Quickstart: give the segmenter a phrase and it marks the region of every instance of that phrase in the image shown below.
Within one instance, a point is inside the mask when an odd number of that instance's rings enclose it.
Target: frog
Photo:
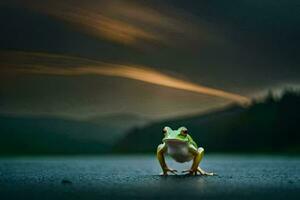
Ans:
[[[177,162],[181,163],[188,162],[192,161],[192,166],[188,169],[181,172],[187,175],[201,175],[212,176],[216,174],[214,173],[205,171],[201,169],[199,165],[204,155],[204,148],[198,146],[189,133],[187,128],[183,126],[174,131],[170,127],[166,126],[162,130],[164,136],[162,140],[162,144],[158,144],[156,155],[162,170],[161,175],[165,175],[165,177],[169,173],[177,175],[177,170],[168,167],[165,160],[165,155],[169,155],[172,158]]]

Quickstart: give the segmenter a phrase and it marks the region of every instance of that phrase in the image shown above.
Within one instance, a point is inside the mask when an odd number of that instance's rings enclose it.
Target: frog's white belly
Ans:
[[[174,142],[168,142],[166,143],[167,147],[167,151],[168,155],[170,155],[175,161],[183,163],[183,162],[187,162],[193,159],[193,155],[188,151],[188,144],[184,143]]]

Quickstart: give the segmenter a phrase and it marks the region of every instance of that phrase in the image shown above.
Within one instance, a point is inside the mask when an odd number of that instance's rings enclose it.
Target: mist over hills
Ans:
[[[85,120],[74,120],[55,117],[48,117],[16,116],[0,115],[0,155],[12,155],[41,154],[96,154],[110,152],[113,141],[115,141],[120,137],[123,132],[132,126],[134,121],[136,126],[144,123],[146,119],[137,116],[125,114],[121,115],[116,115],[92,117]]]
[[[56,118],[45,118],[31,117],[23,116],[25,117],[9,116],[0,116],[0,154],[4,155],[35,154],[70,154],[93,153],[103,153],[107,151],[109,146],[105,142],[99,135],[99,127],[88,123],[74,121]]]
[[[290,90],[286,90],[280,98],[274,97],[271,93],[264,99],[260,101],[253,101],[249,107],[242,107],[238,105],[231,105],[221,110],[205,114],[179,118],[151,124],[141,128],[132,129],[126,136],[115,145],[114,151],[120,153],[146,153],[155,152],[157,146],[161,141],[163,137],[162,130],[163,126],[169,126],[174,129],[176,129],[182,126],[186,126],[192,136],[199,146],[203,146],[207,152],[244,152],[255,153],[259,152],[268,153],[300,153],[300,147],[299,125],[300,119],[300,95],[299,91]]]
[[[274,97],[271,93],[265,98],[259,101],[255,101],[248,107],[242,107],[238,105],[231,105],[220,110],[202,114],[150,123],[150,119],[131,114],[126,114],[103,116],[96,116],[83,120],[75,120],[51,117],[14,116],[0,115],[0,155],[46,155],[83,154],[122,153],[154,153],[163,136],[162,131],[163,126],[169,126],[174,129],[184,126],[188,127],[189,132],[199,146],[203,146],[207,152],[229,152],[238,153],[242,152],[257,153],[300,153],[300,147],[299,125],[300,119],[300,93],[297,91],[288,90],[279,98]]]
[[[128,131],[133,127],[140,127],[146,125],[151,119],[135,114],[127,113],[118,113],[114,114],[104,115],[90,117],[85,120],[84,121],[100,126],[100,127],[102,131],[100,132],[105,132],[107,133],[105,137],[108,143],[113,143],[117,140],[124,135],[124,133]]]

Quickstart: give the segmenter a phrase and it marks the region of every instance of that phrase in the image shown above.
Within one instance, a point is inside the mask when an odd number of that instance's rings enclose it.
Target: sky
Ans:
[[[299,87],[300,77],[300,46],[300,3],[296,0],[231,0],[227,1],[217,0],[167,0],[163,1],[155,0],[139,1],[135,0],[103,0],[69,1],[5,0],[0,2],[0,113],[19,115],[47,115],[80,118],[113,114],[130,113],[155,119],[159,119],[204,112],[220,108],[233,102],[244,105],[269,90],[279,90],[287,86]]]

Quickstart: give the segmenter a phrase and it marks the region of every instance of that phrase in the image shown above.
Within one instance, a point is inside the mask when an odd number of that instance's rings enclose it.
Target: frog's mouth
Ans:
[[[175,139],[171,138],[167,138],[163,140],[163,142],[175,144],[176,143],[178,143],[183,144],[188,142],[186,141],[185,141],[177,139],[173,138]]]

